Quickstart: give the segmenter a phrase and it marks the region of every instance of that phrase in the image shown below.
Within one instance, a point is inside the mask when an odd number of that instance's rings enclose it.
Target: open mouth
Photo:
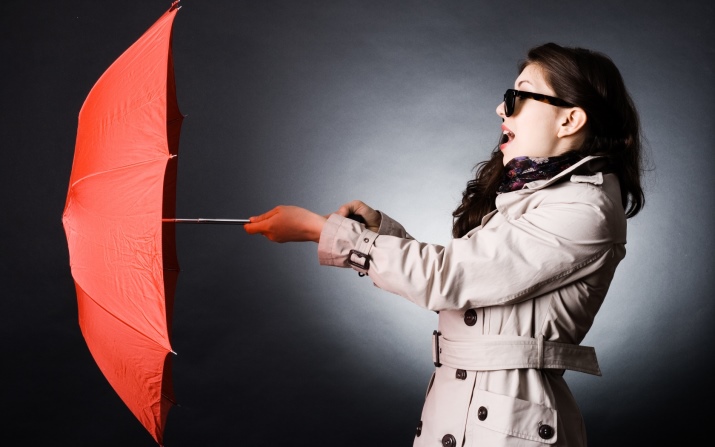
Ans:
[[[503,126],[502,129],[503,132],[500,141],[499,145],[502,149],[515,138],[515,134],[508,129]]]

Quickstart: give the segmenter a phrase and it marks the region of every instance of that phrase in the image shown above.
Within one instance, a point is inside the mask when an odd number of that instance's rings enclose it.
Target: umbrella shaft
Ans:
[[[243,225],[247,223],[251,223],[249,219],[211,219],[197,218],[193,219],[175,218],[163,218],[161,222],[178,223],[207,224],[220,224],[239,225]]]

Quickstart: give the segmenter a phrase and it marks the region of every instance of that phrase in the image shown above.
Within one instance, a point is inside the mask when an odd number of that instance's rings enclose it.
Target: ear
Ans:
[[[561,138],[571,136],[577,135],[581,130],[585,128],[587,121],[587,116],[584,110],[579,107],[571,107],[573,108],[564,109],[564,113],[560,116],[560,125],[557,136]]]

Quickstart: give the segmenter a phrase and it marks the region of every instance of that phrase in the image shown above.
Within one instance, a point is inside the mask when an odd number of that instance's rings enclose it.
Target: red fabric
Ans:
[[[170,365],[170,322],[178,265],[176,257],[173,224],[162,224],[162,217],[174,217],[175,203],[176,159],[182,116],[177,106],[171,51],[172,26],[178,8],[175,3],[146,33],[112,64],[92,88],[80,111],[74,158],[63,221],[68,243],[71,271],[76,284],[80,327],[91,353],[102,372],[124,402],[159,444],[163,443],[163,432],[168,412],[174,401]]]

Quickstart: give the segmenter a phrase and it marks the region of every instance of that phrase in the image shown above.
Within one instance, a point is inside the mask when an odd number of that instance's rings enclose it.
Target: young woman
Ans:
[[[579,48],[568,48],[549,43],[530,50],[512,89],[507,90],[495,113],[502,119],[502,139],[489,160],[479,164],[475,178],[468,182],[461,203],[454,212],[453,240],[445,246],[417,242],[393,219],[359,201],[349,202],[327,218],[298,207],[280,206],[252,220],[244,227],[249,234],[261,234],[274,241],[317,241],[320,264],[353,268],[384,290],[403,296],[421,307],[439,312],[438,328],[433,335],[433,360],[436,365],[414,441],[414,446],[585,446],[587,441],[582,417],[563,377],[565,369],[601,375],[593,348],[580,346],[606,295],[617,265],[625,257],[626,219],[637,214],[645,204],[641,183],[641,144],[638,115],[616,66],[603,54]]]

